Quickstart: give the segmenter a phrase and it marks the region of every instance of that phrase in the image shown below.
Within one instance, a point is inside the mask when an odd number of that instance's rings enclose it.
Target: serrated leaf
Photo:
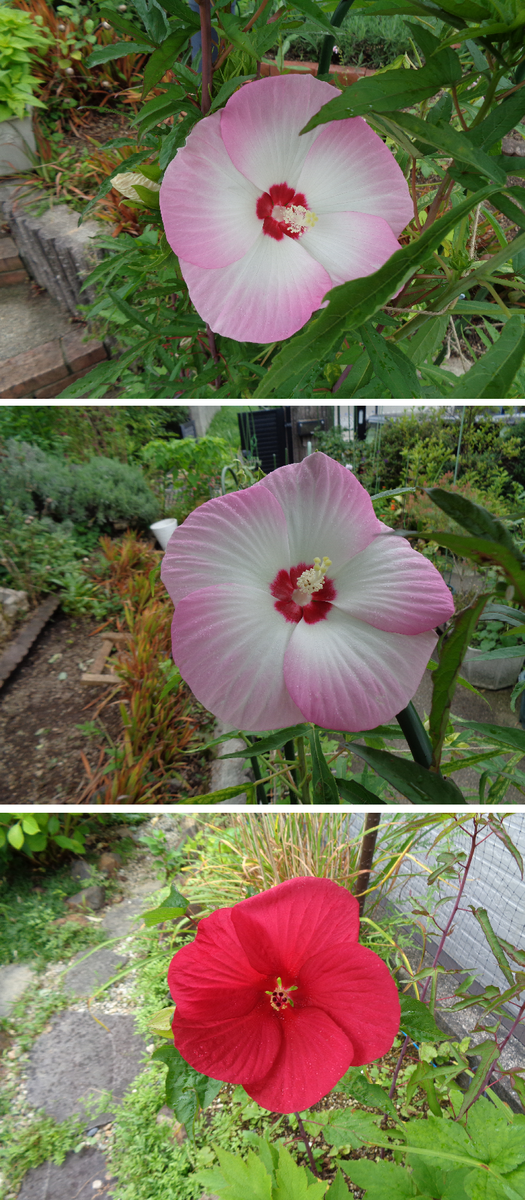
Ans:
[[[146,35],[144,30],[133,24],[122,16],[119,12],[112,9],[102,9],[100,11],[100,17],[110,23],[116,29],[126,34],[138,43],[147,43],[153,50],[157,44]]]
[[[341,1091],[357,1100],[362,1106],[379,1108],[383,1112],[388,1113],[397,1121],[397,1111],[387,1092],[380,1085],[369,1082],[365,1075],[360,1067],[351,1067],[335,1087],[334,1091]]]
[[[402,759],[388,752],[374,749],[352,743],[352,750],[406,798],[417,804],[466,804],[465,798],[454,782],[431,772],[414,762]]]
[[[395,398],[421,398],[421,389],[415,366],[411,360],[396,344],[387,341],[372,325],[368,325],[362,327],[358,332],[368,354],[374,371],[385,389]]]
[[[460,133],[451,125],[446,125],[441,122],[435,125],[422,120],[412,114],[395,112],[391,114],[391,119],[413,137],[418,138],[454,160],[465,163],[495,182],[504,185],[506,180],[506,173],[497,163],[494,157],[487,155],[479,148],[473,146],[464,133]]]
[[[369,116],[373,111],[391,114],[395,110],[407,108],[434,95],[444,87],[458,82],[461,78],[461,65],[456,53],[444,49],[436,54],[421,68],[414,71],[401,68],[392,70],[359,80],[321,108],[302,129],[301,134],[309,131],[326,122],[358,116]]]
[[[492,541],[487,538],[469,537],[445,533],[438,531],[431,531],[430,535],[422,533],[421,537],[450,549],[460,557],[469,558],[484,566],[490,563],[501,567],[510,583],[515,587],[520,603],[525,603],[525,571],[515,553],[497,541]]]
[[[404,1034],[408,1034],[413,1041],[419,1044],[423,1041],[438,1042],[448,1040],[448,1035],[439,1028],[431,1014],[427,1005],[410,995],[401,995],[400,999],[401,1011],[401,1029]]]
[[[307,1118],[306,1125],[307,1130],[316,1136],[321,1129],[325,1141],[337,1148],[347,1146],[356,1149],[367,1143],[374,1145],[389,1146],[388,1135],[378,1128],[379,1117],[357,1109],[342,1109],[334,1111],[313,1113]]]
[[[402,1167],[390,1162],[382,1161],[350,1161],[344,1164],[344,1168],[352,1183],[365,1190],[367,1200],[409,1200],[413,1200],[415,1193],[410,1174]]]
[[[174,66],[176,58],[186,43],[195,31],[193,26],[189,25],[181,28],[170,34],[156,51],[150,57],[144,71],[142,98],[144,99],[155,86],[159,83],[166,72]]]
[[[272,1183],[271,1178],[259,1157],[250,1151],[245,1162],[239,1157],[217,1147],[216,1151],[220,1166],[221,1173],[228,1188],[222,1191],[221,1200],[253,1200],[272,1200]]]
[[[168,896],[163,900],[159,906],[142,914],[142,918],[147,928],[182,915],[186,912],[189,902],[173,885]]]
[[[219,91],[212,101],[210,108],[211,113],[222,107],[233,93],[243,84],[255,78],[255,74],[250,75],[236,76],[229,79],[223,83]]]
[[[486,538],[491,541],[499,543],[520,560],[522,555],[505,525],[491,514],[488,510],[456,492],[437,487],[425,488],[426,493],[433,503],[476,538]]]
[[[326,1188],[325,1182],[321,1180],[309,1184],[305,1168],[297,1165],[285,1146],[280,1146],[279,1151],[279,1159],[276,1171],[276,1182],[275,1187],[272,1191],[272,1200],[323,1200]]]
[[[347,1186],[344,1181],[344,1177],[342,1171],[339,1169],[335,1178],[325,1195],[325,1200],[352,1200],[352,1197]]]
[[[416,269],[431,251],[435,250],[449,231],[468,213],[497,189],[491,186],[479,190],[436,221],[409,245],[395,252],[384,266],[371,275],[337,286],[327,293],[329,300],[328,307],[310,321],[305,331],[297,335],[279,352],[266,375],[254,394],[254,398],[268,398],[284,387],[299,369],[303,369],[308,363],[316,363],[339,341],[350,331],[362,325],[406,283]]]

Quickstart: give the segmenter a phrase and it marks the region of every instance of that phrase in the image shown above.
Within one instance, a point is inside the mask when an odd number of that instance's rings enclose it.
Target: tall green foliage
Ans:
[[[517,398],[522,388],[525,333],[522,302],[525,289],[524,159],[502,153],[502,138],[519,127],[525,112],[524,17],[517,0],[448,0],[438,7],[432,0],[356,0],[352,12],[367,18],[392,14],[407,18],[412,51],[389,67],[338,91],[302,131],[361,114],[394,152],[412,190],[415,216],[403,235],[402,247],[376,273],[332,288],[326,306],[289,340],[266,347],[209,337],[191,303],[175,257],[167,243],[151,188],[141,188],[146,226],[138,239],[125,235],[105,240],[106,256],[90,277],[100,293],[90,312],[102,327],[117,333],[123,353],[68,388],[63,395],[104,394],[118,381],[124,396],[271,398],[438,398],[453,400]],[[200,30],[200,17],[179,0],[133,0],[134,14],[104,8],[101,12],[126,41],[95,49],[89,61],[93,65],[138,50],[150,53],[144,73],[143,106],[135,119],[137,134],[114,142],[133,150],[125,165],[157,180],[209,106],[217,112],[242,83],[255,77],[265,56],[303,28],[320,33],[330,51],[349,3],[343,2],[331,18],[316,0],[285,2],[274,14],[272,3],[252,4],[234,13],[221,3],[211,9],[211,26],[220,49],[215,64],[205,60],[205,76],[213,81],[203,89],[198,59],[190,61],[190,41]],[[448,338],[453,347],[467,335],[461,353],[472,365],[460,379],[442,365]],[[105,195],[113,185],[111,175],[98,192]],[[200,9],[204,28],[208,0]]]

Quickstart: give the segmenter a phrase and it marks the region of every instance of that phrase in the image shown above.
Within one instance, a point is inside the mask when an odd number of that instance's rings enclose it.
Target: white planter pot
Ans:
[[[33,164],[28,152],[36,153],[36,144],[32,124],[31,113],[22,118],[14,118],[0,122],[0,177],[12,176],[22,171],[30,169]]]
[[[490,690],[496,690],[511,687],[517,682],[523,663],[522,658],[488,659],[482,660],[483,650],[471,646],[468,650],[459,673],[473,686]]]
[[[149,527],[155,536],[162,549],[166,550],[170,538],[178,525],[178,520],[169,518],[158,521]]]

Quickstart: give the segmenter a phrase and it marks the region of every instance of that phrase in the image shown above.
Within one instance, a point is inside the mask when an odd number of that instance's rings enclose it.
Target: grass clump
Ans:
[[[30,864],[17,857],[16,871],[0,880],[0,964],[29,962],[39,970],[52,961],[58,961],[98,942],[105,936],[96,925],[83,926],[73,921],[58,926],[54,923],[66,914],[64,903],[67,897],[78,892],[80,883],[72,878],[66,866],[49,875],[35,875]]]

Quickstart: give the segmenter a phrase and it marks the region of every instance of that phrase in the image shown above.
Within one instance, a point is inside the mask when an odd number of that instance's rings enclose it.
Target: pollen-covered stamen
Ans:
[[[256,210],[257,215],[263,222],[263,233],[277,240],[282,240],[285,235],[296,240],[314,226],[318,218],[316,214],[309,209],[305,194],[297,193],[286,183],[273,185],[257,199]]]
[[[287,1007],[294,1007],[294,1003],[289,993],[298,989],[294,984],[284,988],[280,977],[278,976],[276,986],[273,991],[265,991],[270,998],[270,1004],[278,1013]]]
[[[321,558],[315,557],[313,567],[306,569],[297,580],[296,588],[305,596],[310,596],[314,593],[321,591],[324,586],[326,573],[332,561],[326,557]]]

